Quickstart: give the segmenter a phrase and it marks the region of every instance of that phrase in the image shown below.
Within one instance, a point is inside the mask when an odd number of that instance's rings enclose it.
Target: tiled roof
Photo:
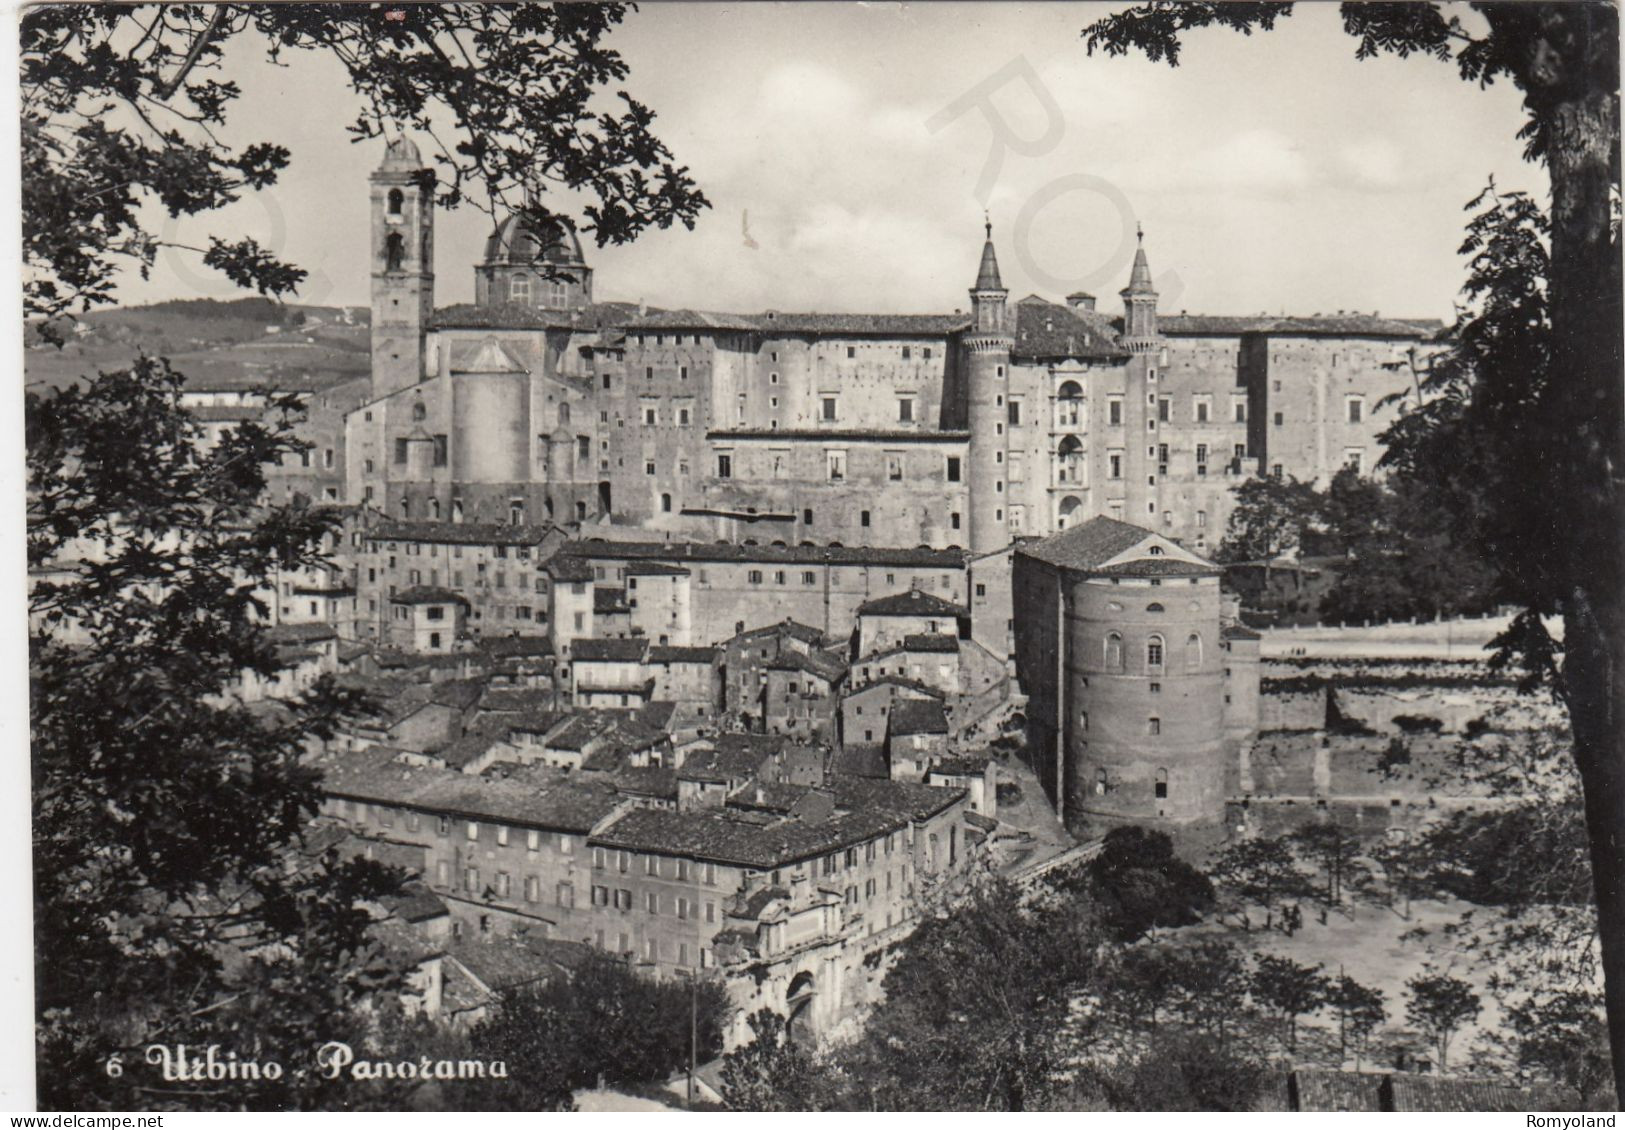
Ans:
[[[495,659],[525,657],[546,657],[554,654],[551,638],[544,636],[487,636],[478,641],[476,645],[478,649]]]
[[[737,742],[719,742],[711,750],[698,750],[687,755],[678,770],[679,777],[695,780],[720,781],[740,781],[754,777],[760,772],[764,763],[780,745],[764,747],[759,745]]]
[[[848,743],[831,755],[829,769],[832,774],[837,773],[849,777],[888,780],[890,771],[883,744]]]
[[[636,711],[634,717],[641,724],[655,731],[666,732],[669,728],[672,720],[676,713],[677,703],[669,701],[655,700],[647,703]]]
[[[595,614],[611,614],[629,611],[624,588],[597,585],[594,589],[593,600]]]
[[[661,576],[685,576],[690,575],[690,571],[682,568],[652,561],[630,563],[624,570],[625,575],[630,576],[656,575]]]
[[[593,567],[585,558],[562,553],[556,553],[544,564],[543,569],[557,582],[589,582],[595,579]]]
[[[586,331],[619,324],[637,317],[637,306],[627,303],[597,303],[575,311],[538,308],[512,303],[499,303],[484,306],[473,304],[455,304],[435,311],[430,328],[447,329],[573,329]]]
[[[691,858],[759,869],[773,869],[855,845],[901,828],[906,818],[881,810],[852,811],[813,825],[788,819],[762,824],[726,810],[705,809],[685,811],[634,808],[588,839],[591,844]]]
[[[430,701],[465,711],[480,703],[486,688],[485,679],[446,679],[431,684]]]
[[[839,681],[846,672],[848,665],[843,659],[825,652],[815,651],[806,654],[792,650],[786,650],[768,664],[770,669],[791,670],[808,673],[832,684]]]
[[[665,664],[676,663],[713,664],[721,655],[721,649],[713,647],[655,645],[649,648],[646,662]]]
[[[969,757],[967,758],[942,758],[929,768],[928,772],[964,776],[982,776],[991,762],[989,757]]]
[[[397,893],[383,896],[379,901],[383,906],[405,922],[414,923],[448,914],[445,903],[422,882],[414,879],[403,883]]]
[[[1095,312],[1049,303],[1021,302],[1015,308],[1015,327],[1012,357],[1025,359],[1078,358],[1097,360],[1125,360],[1130,354],[1119,344],[1109,318]]]
[[[475,375],[482,374],[511,374],[528,372],[526,366],[520,361],[494,337],[488,337],[472,348],[455,352],[449,361],[452,372]]]
[[[762,627],[748,629],[731,638],[729,643],[752,641],[764,637],[788,636],[816,646],[824,641],[824,633],[815,628],[787,618],[783,621]]]
[[[409,765],[396,759],[396,751],[376,748],[355,753],[326,755],[315,763],[323,774],[322,790],[330,795],[478,820],[486,819],[515,825],[578,833],[586,833],[619,805],[620,799],[609,784],[559,774],[544,784],[485,779],[452,770]]]
[[[1380,1093],[1384,1077],[1379,1074],[1298,1068],[1291,1073],[1289,1088],[1295,1110],[1306,1112],[1379,1111],[1383,1110]]]
[[[444,587],[419,585],[407,588],[390,597],[391,603],[412,605],[421,604],[456,603],[469,604],[468,600],[460,594]]]
[[[492,713],[527,713],[550,710],[557,698],[550,690],[531,688],[492,688],[486,690],[479,703],[482,711]]]
[[[717,441],[748,441],[757,440],[786,442],[794,440],[807,440],[829,442],[883,442],[888,443],[929,442],[965,443],[972,437],[970,431],[949,429],[895,430],[752,429],[713,429],[706,432],[706,439]]]
[[[383,541],[394,540],[445,544],[525,546],[539,545],[554,527],[543,525],[515,525],[496,523],[463,523],[420,521],[391,521],[380,521],[368,530],[366,536],[371,540]]]
[[[1390,1109],[1396,1112],[1517,1112],[1529,1109],[1530,1095],[1516,1085],[1499,1080],[1458,1078],[1396,1073],[1388,1076],[1387,1087]]]
[[[1259,632],[1241,624],[1231,624],[1224,627],[1221,634],[1223,639],[1259,640],[1262,638]]]
[[[574,642],[572,650],[575,663],[600,661],[609,662],[640,662],[649,648],[648,641],[644,636],[625,639],[580,639]]]
[[[756,314],[729,314],[681,310],[666,312],[627,323],[625,328],[632,332],[649,329],[718,329],[742,332],[754,331],[766,337],[812,335],[849,336],[940,337],[968,327],[971,319],[963,314],[917,314],[787,313],[772,311]]]
[[[880,548],[876,547],[752,546],[723,543],[602,541],[590,540],[565,542],[552,562],[568,554],[583,559],[621,560],[650,559],[672,562],[676,561],[851,565],[860,564],[888,564],[943,568],[963,568],[967,556],[960,550]]]
[[[913,652],[948,653],[956,653],[960,650],[958,637],[945,633],[919,633],[906,635],[903,642],[903,650]]]
[[[878,779],[833,772],[826,776],[824,788],[833,794],[838,808],[850,811],[865,810],[882,811],[922,821],[939,813],[967,796],[965,789],[933,786],[912,782]]]
[[[900,593],[867,601],[860,605],[857,611],[859,616],[949,616],[960,617],[968,615],[968,611],[963,607],[916,589],[905,593]]]
[[[628,795],[649,797],[674,801],[678,798],[677,773],[671,768],[650,765],[645,767],[623,767],[616,770],[609,778],[618,790]]]
[[[522,938],[505,937],[500,940],[471,940],[454,942],[446,952],[489,989],[498,993],[545,980],[561,972],[573,969],[594,957],[593,950],[580,943],[526,936]]]
[[[1218,316],[1175,314],[1159,314],[1158,327],[1163,334],[1177,336],[1225,336],[1255,333],[1288,335],[1423,338],[1432,337],[1444,331],[1444,323],[1434,319],[1407,319],[1385,318],[1375,314],[1347,313],[1343,314],[1300,316]]]
[[[889,720],[889,735],[898,737],[922,735],[945,734],[949,731],[943,703],[935,700],[900,699],[893,703]]]
[[[865,692],[878,687],[885,686],[904,688],[938,699],[945,699],[945,692],[917,680],[894,674],[885,674],[877,677],[852,689],[846,697]],[[893,654],[901,654],[901,648],[864,659],[859,664],[881,659]]]
[[[1024,543],[1017,548],[1018,553],[1054,564],[1077,568],[1093,568],[1153,536],[1152,531],[1108,517],[1100,516],[1046,538]]]

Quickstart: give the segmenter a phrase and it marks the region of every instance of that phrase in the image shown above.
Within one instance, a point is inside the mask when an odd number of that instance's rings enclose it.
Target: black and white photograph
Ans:
[[[1610,1128],[1625,1092],[1625,460],[1618,6],[1615,0],[582,3],[14,3],[16,193],[21,319],[7,329],[23,389],[7,399],[9,579],[28,606],[0,714],[13,748],[1,815],[7,1035],[0,1103],[24,1125],[153,1127],[219,1112],[1089,1112],[1500,1112],[1505,1127]]]

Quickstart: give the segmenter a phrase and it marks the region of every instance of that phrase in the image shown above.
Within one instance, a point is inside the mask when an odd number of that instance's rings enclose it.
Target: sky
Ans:
[[[988,213],[1011,298],[1088,290],[1115,312],[1139,225],[1166,312],[1315,314],[1358,310],[1402,317],[1448,317],[1462,281],[1463,207],[1488,181],[1545,194],[1544,172],[1521,159],[1519,93],[1505,82],[1483,90],[1460,80],[1453,66],[1422,58],[1357,61],[1333,3],[1306,3],[1272,32],[1244,37],[1219,28],[1187,33],[1180,66],[1087,54],[1079,32],[1113,7],[1094,4],[730,3],[647,3],[609,37],[631,67],[624,87],[656,112],[655,129],[713,203],[692,230],[653,231],[624,247],[588,250],[597,297],[712,310],[943,312],[966,307]],[[352,144],[344,130],[356,103],[335,63],[308,54],[273,69],[251,40],[232,43],[228,71],[244,88],[226,135],[231,141],[274,139],[291,148],[292,164],[278,185],[206,219],[176,222],[166,234],[196,243],[204,232],[253,235],[310,271],[300,301],[364,305],[368,297],[366,176],[381,157],[381,143]],[[437,214],[437,303],[472,300],[474,264],[492,221],[468,206]],[[123,303],[240,293],[171,252],[146,283],[128,277],[118,291]]]

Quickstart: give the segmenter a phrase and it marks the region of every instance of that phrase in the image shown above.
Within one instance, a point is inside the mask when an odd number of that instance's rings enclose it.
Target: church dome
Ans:
[[[420,169],[423,163],[419,149],[411,139],[403,134],[389,141],[381,169],[391,171],[414,171]]]
[[[581,265],[585,262],[579,241],[571,227],[560,220],[552,220],[550,232],[540,237],[520,214],[508,216],[487,240],[484,258],[485,265],[527,264],[538,262],[573,265]]]

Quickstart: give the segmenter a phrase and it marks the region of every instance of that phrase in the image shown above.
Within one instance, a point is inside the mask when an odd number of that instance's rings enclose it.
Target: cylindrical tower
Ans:
[[[1224,696],[1219,577],[1215,569],[1143,559],[1100,572],[1066,572],[1063,583],[1065,637],[1067,812],[1123,819],[1210,823],[1224,817]]]
[[[1006,302],[1008,292],[1002,284],[988,222],[978,277],[970,292],[974,324],[964,337],[966,394],[968,399],[967,423],[970,435],[967,451],[968,466],[960,472],[968,486],[970,521],[969,541],[972,552],[978,554],[1001,550],[1009,541],[1006,514],[1007,493],[1004,422],[1013,339]]]

